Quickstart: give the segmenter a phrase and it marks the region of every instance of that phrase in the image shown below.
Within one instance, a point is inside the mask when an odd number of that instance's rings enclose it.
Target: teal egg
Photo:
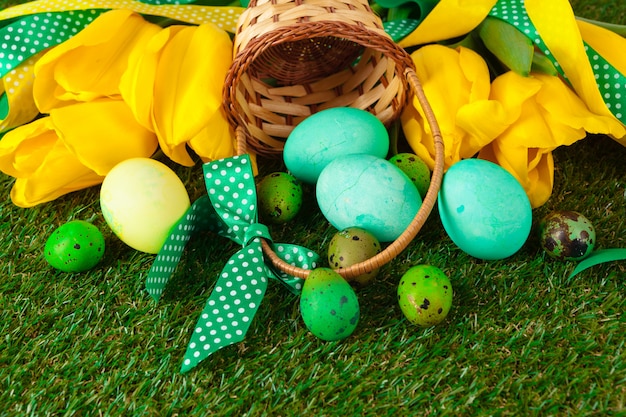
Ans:
[[[322,214],[336,229],[341,230],[351,227],[357,227],[367,230],[381,242],[389,242],[395,240],[410,224],[420,208],[422,201],[417,189],[400,169],[387,160],[366,154],[351,154],[339,157],[327,165],[320,175],[316,187],[316,198]]]
[[[80,220],[75,220],[64,224],[56,229],[49,237],[46,242],[44,250],[44,256],[47,262],[53,267],[64,272],[82,272],[91,269],[102,259],[105,249],[105,241],[103,236],[99,229],[91,223]]]
[[[435,266],[427,265],[418,265],[409,269],[402,277],[397,289],[398,303],[404,315],[410,322],[423,327],[429,327],[440,323],[445,319],[451,308],[453,299],[453,290],[449,279],[445,273]]]
[[[438,196],[438,211],[444,228],[450,238],[461,250],[474,257],[485,260],[495,260],[507,258],[517,252],[525,243],[530,233],[532,222],[532,209],[527,194],[519,182],[505,169],[489,161],[477,159],[465,159],[451,166],[444,176]]]
[[[300,312],[306,327],[315,336],[326,341],[333,341],[343,339],[351,335],[356,328],[360,317],[360,308],[356,294],[348,282],[336,272],[329,268],[318,268],[312,270],[304,282],[300,299]]]
[[[274,172],[264,177],[257,185],[257,192],[259,215],[262,221],[266,221],[275,224],[282,224],[292,220],[298,214],[303,202],[303,191],[299,181],[290,174],[283,172]]]
[[[337,107],[323,110],[308,117],[296,126],[289,135],[285,143],[283,151],[283,158],[288,171],[297,178],[306,183],[314,184],[325,166],[339,156],[356,153],[370,154],[385,159],[389,150],[389,136],[385,126],[378,118],[368,111],[349,107]]]
[[[568,260],[579,261],[587,257],[594,249],[596,238],[596,233],[593,224],[583,215],[575,211],[561,210],[550,213],[544,217],[540,223],[539,227],[540,241],[541,245],[548,255],[559,260]]]

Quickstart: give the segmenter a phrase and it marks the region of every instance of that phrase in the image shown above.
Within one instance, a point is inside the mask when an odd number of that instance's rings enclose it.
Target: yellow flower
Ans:
[[[140,15],[127,10],[114,10],[102,14],[75,36],[53,48],[38,61],[35,68],[34,98],[40,111],[45,114],[60,106],[93,100],[102,97],[120,97],[119,86],[120,79],[127,66],[128,57],[133,50],[143,44],[161,29],[159,26],[148,22]]]
[[[11,71],[3,77],[0,83],[0,133],[29,122],[33,120],[39,113],[32,96],[34,73],[34,65],[37,60],[37,56],[34,56]]]
[[[171,26],[164,29],[150,39],[143,48],[134,50],[130,57],[128,69],[122,78],[120,88],[123,98],[129,103],[138,121],[144,126],[155,131],[162,151],[174,161],[183,165],[191,166],[195,163],[188,152],[187,145],[204,161],[226,157],[234,155],[234,136],[222,107],[222,91],[226,74],[232,61],[232,43],[227,33],[212,24],[204,24],[199,26]]]
[[[445,145],[445,169],[460,160],[474,156],[478,151],[501,133],[507,126],[504,110],[499,102],[490,99],[490,76],[485,62],[478,54],[469,49],[462,47],[455,49],[439,45],[429,45],[419,49],[411,55],[416,67],[416,71],[439,124]],[[404,133],[414,152],[432,168],[434,164],[434,151],[432,134],[421,108],[415,98],[403,113],[401,118]]]
[[[505,110],[509,127],[492,142],[480,151],[479,157],[497,163],[515,176],[525,189],[533,207],[539,207],[547,201],[552,192],[554,167],[552,152],[557,147],[570,145],[586,136],[586,133],[606,133],[619,129],[620,123],[610,115],[599,115],[591,112],[582,100],[558,77],[533,73],[532,77],[523,77],[511,71],[500,76],[493,81],[490,98],[499,101]]]
[[[126,104],[122,100],[101,99],[52,109],[49,116],[37,120],[8,132],[0,142],[0,171],[16,178],[11,194],[12,202],[19,207],[30,207],[53,200],[65,194],[101,183],[111,168],[123,160],[134,157],[150,157],[157,148],[157,141],[153,134],[138,124]]]

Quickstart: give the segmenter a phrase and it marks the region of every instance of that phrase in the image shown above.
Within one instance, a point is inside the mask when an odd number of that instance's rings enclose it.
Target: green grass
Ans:
[[[158,416],[245,415],[489,415],[506,416],[547,415],[626,415],[626,323],[623,279],[626,274],[626,263],[620,262],[593,267],[571,280],[567,278],[575,264],[549,260],[532,237],[519,253],[503,261],[481,262],[458,250],[445,234],[435,212],[413,243],[383,270],[376,283],[358,292],[362,314],[356,333],[342,342],[322,342],[307,332],[299,316],[297,299],[273,281],[244,342],[219,351],[184,376],[178,372],[190,333],[217,275],[236,246],[210,234],[193,238],[171,286],[159,303],[154,303],[144,290],[145,276],[155,256],[130,250],[109,231],[98,208],[98,187],[69,195],[31,210],[14,207],[8,197],[13,179],[0,175],[0,319],[0,416],[91,415]],[[556,151],[555,192],[547,204],[533,213],[537,220],[553,209],[580,210],[596,224],[599,248],[626,247],[626,149],[609,138],[592,136],[576,144]],[[410,266],[420,263],[436,264],[450,276],[455,292],[453,308],[444,324],[428,329],[417,328],[404,320],[394,297],[399,278]],[[52,270],[41,257],[45,240],[56,227],[72,219],[90,220],[104,231],[107,243],[106,256],[96,269],[84,274],[67,274]],[[303,244],[323,254],[332,232],[315,208],[308,208],[292,226],[272,229],[275,240]],[[626,7],[622,1],[579,1],[573,2],[576,10],[585,17],[626,24]],[[177,169],[194,199],[203,194],[201,167]]]

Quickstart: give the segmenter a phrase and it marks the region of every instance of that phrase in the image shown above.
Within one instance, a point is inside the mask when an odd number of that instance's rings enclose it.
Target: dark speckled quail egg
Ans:
[[[594,249],[596,238],[596,234],[595,229],[591,222],[583,215],[574,211],[561,210],[550,213],[542,219],[539,226],[540,242],[547,254],[553,258],[561,260],[571,260],[578,261],[583,259],[589,255]]]
[[[336,269],[342,269],[369,259],[381,252],[381,246],[377,238],[366,230],[356,227],[350,227],[342,230],[336,233],[332,238],[329,244],[328,251],[328,262],[331,268]],[[356,277],[349,280],[350,282],[359,286],[364,286],[372,282],[380,270],[376,269],[368,273]]]
[[[351,335],[357,326],[360,316],[360,309],[358,299],[350,284],[340,275],[329,268],[316,268],[310,272],[303,285],[300,301],[300,310],[302,318],[307,328],[312,334],[321,339],[327,341],[341,340]]]
[[[389,158],[389,161],[402,170],[410,179],[419,191],[421,197],[424,198],[430,185],[431,179],[431,171],[425,162],[418,156],[412,153],[399,153]]]
[[[397,293],[400,307],[404,315],[410,322],[423,327],[429,327],[438,324],[444,320],[452,306],[453,292],[451,284],[446,274],[437,267],[429,265],[416,265],[409,269],[401,278]]]
[[[302,206],[303,198],[303,191],[299,181],[287,172],[275,172],[266,176],[258,183],[257,188],[258,205],[260,218],[264,221],[275,224],[283,224],[293,219],[297,214]]]

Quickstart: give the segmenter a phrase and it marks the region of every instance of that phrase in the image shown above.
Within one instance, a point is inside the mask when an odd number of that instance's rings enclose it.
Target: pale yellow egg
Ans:
[[[178,176],[164,164],[151,158],[132,158],[119,163],[108,173],[103,182],[100,193],[100,204],[103,215],[110,228],[124,243],[137,250],[156,255],[165,242],[171,229],[190,207],[190,201],[186,188]]]

